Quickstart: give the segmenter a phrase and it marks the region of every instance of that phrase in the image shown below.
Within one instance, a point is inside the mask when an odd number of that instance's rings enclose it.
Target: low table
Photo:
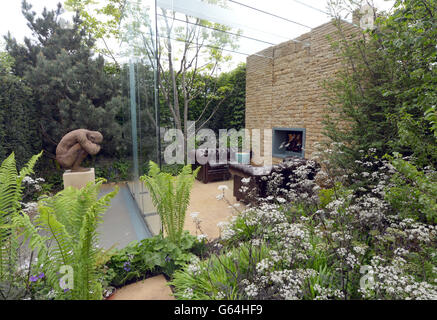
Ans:
[[[247,164],[231,163],[229,166],[229,171],[233,178],[233,195],[238,201],[242,201],[246,203],[252,202],[250,198],[247,193],[240,188],[243,187],[248,187],[248,190],[252,190],[255,194],[255,196],[259,196],[263,197],[265,192],[264,182],[260,179],[264,176],[268,176],[272,173],[273,166],[266,166],[258,167]],[[243,183],[241,179],[246,179],[250,177],[250,181],[247,183]]]

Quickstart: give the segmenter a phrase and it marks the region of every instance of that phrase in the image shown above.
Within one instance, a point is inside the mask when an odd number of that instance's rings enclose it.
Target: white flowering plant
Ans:
[[[22,181],[24,189],[23,190],[23,202],[30,202],[39,200],[43,196],[48,196],[53,195],[51,191],[53,189],[53,185],[45,181],[45,179],[40,177],[34,178],[27,176]]]
[[[278,195],[265,199],[259,199],[258,205],[252,206],[232,218],[230,222],[221,225],[221,253],[199,263],[204,267],[221,260],[216,258],[231,256],[241,248],[263,248],[267,255],[259,260],[250,260],[250,266],[243,271],[237,269],[233,271],[231,279],[242,279],[243,287],[237,287],[229,278],[221,278],[218,282],[205,281],[208,285],[195,285],[195,278],[184,277],[184,290],[191,288],[190,295],[195,298],[216,298],[224,296],[228,299],[437,299],[437,226],[431,221],[422,220],[420,213],[411,217],[404,214],[395,207],[386,195],[399,186],[397,179],[405,179],[407,175],[403,173],[388,159],[381,159],[373,155],[374,149],[364,153],[360,164],[363,168],[354,172],[331,168],[329,161],[323,164],[324,188],[319,190],[315,181],[304,175],[289,186],[291,190],[278,190]],[[430,186],[430,169],[421,176],[428,185],[411,176],[404,185]],[[187,298],[178,287],[183,282],[175,281],[178,298]],[[426,210],[432,210],[432,202],[421,201]],[[281,181],[279,176],[271,180],[273,190],[274,181]],[[305,172],[303,167],[297,172]]]

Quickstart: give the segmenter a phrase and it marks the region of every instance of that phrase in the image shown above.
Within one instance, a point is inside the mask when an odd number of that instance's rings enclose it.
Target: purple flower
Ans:
[[[64,288],[64,293],[68,292],[69,290],[70,292],[70,288],[66,288],[65,290]]]
[[[35,282],[45,277],[45,275],[43,272],[41,273],[37,276],[30,276],[29,279],[30,282]]]
[[[130,262],[125,262],[123,266],[123,269],[127,272],[129,272],[131,270],[129,266],[130,266]]]

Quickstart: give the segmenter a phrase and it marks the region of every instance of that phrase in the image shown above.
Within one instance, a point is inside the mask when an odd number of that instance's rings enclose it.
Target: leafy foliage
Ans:
[[[129,105],[129,65],[118,63],[108,48],[99,48],[96,44],[96,39],[103,40],[108,36],[120,36],[119,31],[120,16],[125,7],[124,1],[115,0],[97,4],[89,0],[81,1],[66,1],[66,5],[78,12],[70,24],[61,18],[64,9],[60,5],[54,10],[44,10],[40,16],[32,10],[32,6],[25,0],[22,4],[22,11],[37,41],[25,38],[23,46],[10,34],[5,36],[7,52],[1,53],[0,89],[0,137],[3,142],[0,147],[0,156],[4,157],[14,150],[19,165],[42,148],[45,152],[37,168],[39,175],[59,189],[61,172],[54,159],[55,147],[64,134],[74,129],[85,128],[102,132],[105,138],[99,156],[88,160],[104,178],[111,180],[125,179],[128,175],[125,166],[112,170],[106,163],[114,160],[131,161],[132,143],[131,119]],[[197,128],[202,124],[215,129],[226,127],[241,127],[244,121],[245,75],[244,66],[234,71],[217,75],[211,70],[217,67],[208,62],[202,73],[186,69],[186,86],[192,85],[190,95],[182,98],[182,75],[175,76],[178,92],[176,98],[180,100],[179,107],[172,108],[179,116],[182,130],[186,129],[182,115],[186,113],[188,120],[198,120]],[[134,64],[137,114],[141,124],[138,128],[138,138],[140,153],[143,163],[156,158],[156,126],[153,83],[154,72],[145,56]],[[168,107],[160,107],[161,126],[173,126],[176,118]],[[218,31],[208,36],[208,41],[220,44],[231,40]],[[228,59],[218,50],[211,50],[215,61],[224,62]],[[160,105],[164,106],[166,99],[173,100],[174,96],[161,90]],[[167,70],[161,70],[167,84],[171,84],[171,73]],[[138,19],[143,19],[141,11],[124,11]],[[95,52],[114,58],[116,62],[108,62]],[[202,25],[224,28],[201,20]],[[195,47],[193,42],[189,50],[191,54]],[[135,28],[133,34],[142,37],[142,33],[136,33]],[[146,48],[141,47],[142,54]]]
[[[128,156],[130,151],[130,140],[126,138],[126,133],[130,130],[126,105],[126,99],[123,98],[121,70],[116,73],[106,73],[105,62],[102,56],[95,57],[92,49],[95,41],[81,26],[80,16],[75,16],[71,25],[65,25],[60,17],[63,11],[61,6],[51,11],[45,9],[40,17],[33,12],[30,4],[23,0],[22,11],[37,41],[26,38],[24,46],[9,34],[5,37],[7,54],[14,60],[10,74],[2,74],[0,77],[5,109],[1,125],[5,126],[4,133],[7,143],[1,147],[16,150],[17,156],[25,157],[23,149],[28,153],[43,149],[47,158],[41,163],[42,169],[55,169],[53,161],[56,145],[67,132],[80,128],[100,131],[105,136],[101,156],[113,158],[119,155]]]
[[[359,150],[377,149],[379,156],[396,152],[413,157],[416,164],[423,167],[437,163],[437,152],[435,130],[435,106],[437,102],[436,86],[437,82],[437,54],[435,49],[437,44],[437,27],[436,23],[437,7],[434,0],[397,0],[393,14],[379,17],[376,22],[376,28],[352,39],[344,34],[340,22],[338,26],[341,40],[334,44],[339,48],[345,67],[333,82],[326,84],[331,98],[331,111],[326,121],[325,133],[332,141],[344,143],[340,149],[344,154],[334,158],[341,166],[350,168],[359,156]]]
[[[121,286],[131,281],[141,279],[147,276],[162,273],[171,278],[174,272],[193,260],[197,255],[202,253],[204,244],[194,236],[185,231],[182,235],[180,243],[178,246],[169,240],[161,235],[157,235],[151,238],[144,239],[139,242],[134,242],[112,255],[110,259],[106,264],[103,271],[105,273],[108,284],[116,287]]]
[[[284,191],[269,202],[260,198],[261,205],[249,207],[226,223],[222,223],[221,237],[216,245],[221,248],[221,253],[202,261],[195,261],[174,275],[175,296],[180,299],[387,299],[417,299],[432,300],[437,298],[437,288],[435,281],[437,274],[437,230],[431,212],[435,214],[434,189],[435,171],[430,168],[421,173],[410,161],[396,157],[389,160],[379,158],[371,151],[355,164],[364,168],[356,172],[342,169],[327,170],[333,163],[324,161],[323,176],[335,172],[334,176],[326,178],[333,182],[331,188],[318,191],[319,197],[308,197],[308,188],[318,189],[308,177],[302,176],[287,193],[293,196],[284,201]],[[263,257],[251,259],[237,256],[246,249],[264,251]],[[295,172],[304,172],[307,165],[301,165]],[[281,182],[279,177],[271,181],[279,186]],[[411,199],[406,198],[407,190],[411,190]],[[333,151],[328,149],[327,158]]]
[[[253,247],[247,244],[241,246],[236,248],[232,248],[225,253],[212,256],[205,261],[194,260],[185,270],[176,271],[173,280],[169,283],[175,286],[175,297],[179,299],[210,300],[208,299],[245,299],[247,296],[243,294],[245,287],[243,280],[251,277],[255,270],[255,265],[264,259],[268,256],[268,249],[265,245],[258,247]]]
[[[99,189],[104,180],[100,179],[95,184],[91,183],[81,189],[69,187],[50,198],[42,199],[39,204],[39,214],[33,221],[26,215],[15,217],[14,221],[23,231],[24,238],[29,240],[29,248],[37,251],[39,268],[45,275],[47,283],[56,293],[55,297],[63,299],[102,299],[102,287],[98,280],[97,263],[99,252],[97,246],[98,240],[97,227],[107,206],[118,191],[118,188],[98,199]],[[73,283],[65,283],[61,285],[62,275],[62,267],[72,267]]]
[[[115,161],[105,162],[101,161],[95,164],[94,166],[96,173],[96,177],[105,178],[108,182],[119,181],[126,181],[131,179],[131,164],[126,160],[114,160]]]
[[[18,216],[21,209],[20,202],[22,198],[23,190],[22,182],[25,177],[33,173],[33,169],[37,161],[41,157],[42,153],[33,156],[25,166],[18,172],[16,166],[15,155],[13,153],[3,161],[0,170],[0,284],[7,284],[12,282],[15,275],[17,260],[17,251],[19,247],[19,243],[17,237],[17,230],[12,221]],[[7,293],[3,292],[3,288],[0,288],[1,298],[7,298]]]
[[[174,176],[176,176],[181,173],[184,166],[185,165],[177,164],[170,164],[172,165],[167,164],[163,164],[160,171],[168,173]]]
[[[162,8],[159,11],[160,18],[158,22],[159,33],[163,36],[154,44],[152,33],[154,26],[150,25],[150,8],[139,3],[133,3],[127,2],[124,10],[124,14],[121,26],[121,37],[131,46],[137,57],[146,61],[151,65],[155,64],[154,58],[156,50],[158,53],[157,70],[159,74],[160,104],[164,114],[163,118],[170,120],[172,125],[183,133],[185,144],[189,136],[189,120],[197,121],[196,127],[199,129],[205,126],[219,108],[224,105],[224,101],[231,91],[231,87],[226,83],[220,83],[215,75],[221,66],[226,65],[232,56],[225,54],[222,48],[226,46],[236,47],[235,41],[237,36],[221,31],[228,31],[229,27],[202,19],[185,15],[184,19],[178,18],[176,12]],[[206,2],[215,4],[219,6],[226,6],[223,0],[207,0]],[[196,109],[196,118],[188,119],[191,109]],[[149,36],[144,36],[145,29]],[[174,19],[180,20],[176,25]],[[183,152],[188,152],[186,147]]]
[[[97,3],[91,0],[66,0],[64,3],[67,9],[78,12],[82,18],[81,26],[83,27],[97,39],[102,39],[104,42],[106,47],[97,51],[114,59],[116,66],[118,63],[107,46],[106,41],[109,38],[119,38],[119,26],[125,4],[125,0],[108,0],[103,3]],[[98,19],[104,16],[111,17],[108,19]]]
[[[149,165],[150,169],[148,175],[145,175],[140,178],[149,190],[154,204],[159,214],[166,234],[173,243],[180,244],[182,234],[184,225],[186,212],[189,202],[191,189],[200,167],[192,171],[191,165],[186,165],[178,176],[175,177],[168,173],[161,172],[157,164],[150,160]]]
[[[198,126],[200,126],[205,119],[204,114],[210,114],[215,109],[217,109],[212,117],[204,126],[217,132],[221,129],[228,129],[233,128],[237,130],[244,128],[245,120],[246,79],[246,68],[245,64],[241,64],[231,71],[221,73],[216,80],[200,76],[198,80],[205,84],[205,92],[209,92],[213,90],[212,86],[217,82],[218,87],[225,88],[220,95],[212,96],[205,96],[206,94],[201,94],[192,102],[189,114],[189,118],[194,120],[198,119]],[[202,113],[203,109],[208,103],[208,112]]]
[[[391,158],[391,162],[397,172],[391,179],[393,186],[387,191],[386,198],[396,212],[403,218],[410,218],[427,223],[437,223],[437,177],[436,172],[431,170],[426,172],[418,171],[416,167],[398,155]]]

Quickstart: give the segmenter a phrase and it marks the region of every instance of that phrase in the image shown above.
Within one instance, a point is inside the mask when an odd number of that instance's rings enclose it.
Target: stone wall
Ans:
[[[306,128],[305,158],[310,158],[314,151],[314,143],[326,139],[322,134],[323,125],[322,121],[327,109],[328,101],[322,82],[330,79],[341,66],[340,59],[332,49],[328,35],[334,39],[338,37],[337,29],[331,21],[313,29],[309,32],[292,41],[285,42],[267,49],[247,58],[246,93],[246,128],[250,130],[278,127],[297,128]],[[347,35],[357,34],[357,28],[350,24],[344,22],[343,27]],[[274,158],[272,162],[277,162],[282,160]],[[264,151],[261,146],[262,155]]]

